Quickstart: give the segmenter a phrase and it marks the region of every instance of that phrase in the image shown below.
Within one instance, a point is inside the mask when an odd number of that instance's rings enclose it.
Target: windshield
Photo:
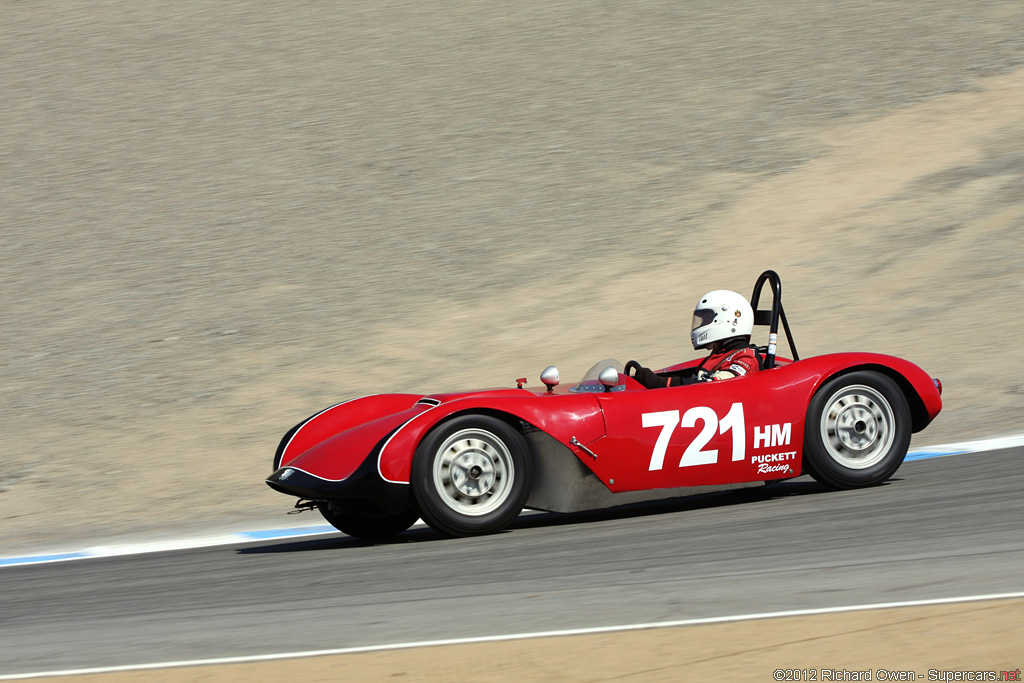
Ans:
[[[605,390],[604,386],[599,382],[599,377],[604,368],[613,367],[621,374],[624,368],[623,364],[614,359],[605,359],[593,365],[584,376],[583,379],[571,388],[570,392],[576,393],[585,392],[601,392]],[[611,391],[621,391],[625,389],[625,384],[612,388]]]

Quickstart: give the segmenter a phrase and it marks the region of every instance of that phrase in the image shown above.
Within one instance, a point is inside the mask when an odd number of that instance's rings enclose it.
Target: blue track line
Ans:
[[[911,452],[905,457],[904,462],[910,462],[920,460],[958,455],[964,454],[972,452],[967,450],[945,451],[933,451],[925,449],[925,450]]]
[[[71,560],[84,559],[91,557],[92,555],[84,551],[78,552],[61,553],[46,555],[25,556],[6,558],[0,558],[0,566],[7,566],[31,564],[55,562]]]
[[[336,532],[336,529],[330,525],[319,525],[321,526],[299,528],[238,532],[236,535],[246,541],[269,540],[282,538],[299,537]]]

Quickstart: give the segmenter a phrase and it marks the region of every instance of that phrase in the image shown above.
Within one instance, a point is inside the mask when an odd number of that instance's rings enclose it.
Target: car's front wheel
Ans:
[[[412,464],[412,485],[424,519],[436,531],[453,536],[467,536],[497,531],[511,523],[521,511],[529,494],[531,475],[531,464],[528,445],[521,433],[500,419],[483,415],[464,415],[444,423],[428,434],[418,447]]]
[[[871,371],[857,371],[832,379],[817,392],[809,405],[806,422],[804,452],[809,471],[819,482],[835,488],[846,489],[875,485],[891,477],[902,463],[908,450],[911,434],[911,417],[907,400],[902,391],[890,377]]]
[[[377,539],[390,537],[398,534],[410,528],[419,518],[419,510],[413,502],[400,514],[375,513],[352,511],[340,511],[331,509],[328,503],[322,503],[317,506],[325,520],[340,531],[350,536],[366,539]]]

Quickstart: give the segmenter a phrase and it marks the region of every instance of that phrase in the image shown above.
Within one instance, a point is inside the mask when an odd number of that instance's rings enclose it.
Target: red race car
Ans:
[[[573,512],[746,486],[796,477],[805,473],[834,489],[875,485],[892,476],[907,454],[911,434],[925,428],[941,410],[941,383],[910,362],[891,356],[868,353],[836,353],[799,360],[781,302],[781,283],[777,274],[768,270],[757,279],[751,299],[755,325],[769,327],[768,345],[756,349],[762,370],[725,381],[687,383],[648,390],[628,373],[636,363],[598,362],[581,381],[568,388],[559,385],[557,369],[547,368],[541,375],[542,389],[522,386],[443,394],[381,394],[344,401],[305,420],[286,433],[276,451],[273,474],[265,481],[276,490],[299,498],[298,509],[318,508],[329,523],[348,535],[367,538],[391,536],[409,528],[420,516],[435,530],[455,537],[493,532],[510,524],[524,508],[556,512]],[[699,358],[657,372],[684,381],[698,368]],[[775,357],[780,320],[793,358]],[[770,309],[757,310],[763,284],[771,284],[773,299]]]

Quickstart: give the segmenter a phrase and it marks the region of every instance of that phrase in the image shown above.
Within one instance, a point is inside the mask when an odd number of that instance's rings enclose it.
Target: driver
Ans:
[[[719,381],[733,378],[758,371],[760,366],[755,347],[749,345],[753,327],[753,311],[747,300],[740,294],[726,290],[715,290],[704,295],[695,307],[691,335],[692,344],[695,349],[708,349],[712,352],[696,369],[693,377],[679,377],[659,376],[646,367],[638,367],[634,378],[648,389],[691,383],[695,381]]]

